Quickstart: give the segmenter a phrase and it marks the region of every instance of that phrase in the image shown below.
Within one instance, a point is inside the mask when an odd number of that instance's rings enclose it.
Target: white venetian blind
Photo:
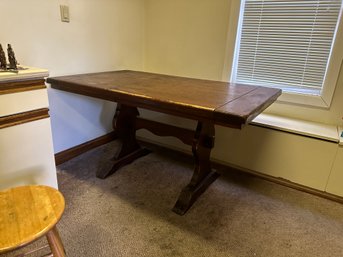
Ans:
[[[235,68],[233,78],[234,82],[264,86],[279,87],[291,91],[320,94],[323,84],[341,7],[342,0],[244,0],[244,7],[241,19],[240,40],[238,45]]]

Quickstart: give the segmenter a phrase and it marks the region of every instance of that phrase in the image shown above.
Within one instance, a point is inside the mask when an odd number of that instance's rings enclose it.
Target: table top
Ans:
[[[238,127],[250,121],[276,100],[282,91],[278,89],[255,86],[234,84],[226,82],[189,78],[135,71],[124,70],[122,71],[115,71],[75,75],[56,77],[50,77],[46,80],[53,88],[84,95],[90,96],[152,110],[171,114],[192,119],[212,121],[216,124],[233,127]]]
[[[22,186],[0,191],[0,254],[25,245],[42,236],[55,226],[62,216],[65,206],[64,196],[57,190],[48,186],[34,185]]]

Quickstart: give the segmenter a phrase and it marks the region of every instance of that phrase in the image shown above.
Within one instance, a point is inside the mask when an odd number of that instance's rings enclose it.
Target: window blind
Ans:
[[[240,83],[284,88],[290,91],[311,92],[320,92],[323,84],[342,3],[343,0],[245,0],[243,4],[241,23],[236,63],[233,80]]]

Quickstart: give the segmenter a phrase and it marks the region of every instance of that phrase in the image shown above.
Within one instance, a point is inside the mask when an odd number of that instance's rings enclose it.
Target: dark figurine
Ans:
[[[7,52],[8,52],[9,68],[15,70],[17,70],[17,61],[16,61],[14,52],[10,44],[8,44]]]
[[[5,53],[3,49],[1,43],[0,45],[0,69],[6,70],[7,66],[7,63]]]

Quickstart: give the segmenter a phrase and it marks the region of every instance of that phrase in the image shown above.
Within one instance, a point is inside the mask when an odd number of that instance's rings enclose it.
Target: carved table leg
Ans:
[[[118,103],[115,114],[113,120],[113,126],[115,134],[117,135],[120,142],[120,146],[117,152],[114,157],[114,162],[112,168],[109,170],[98,170],[96,176],[99,178],[105,178],[113,173],[121,167],[132,162],[136,159],[150,153],[149,149],[141,148],[136,139],[136,128],[135,126],[136,118],[139,114],[137,108],[121,104]]]
[[[214,145],[214,136],[215,132],[213,123],[207,123],[199,121],[196,130],[192,147],[192,150],[195,161],[195,165],[194,172],[192,178],[190,182],[182,191],[173,209],[174,212],[180,215],[185,214],[195,201],[207,188],[211,183],[215,181],[219,174],[211,170],[210,156],[211,150]]]

